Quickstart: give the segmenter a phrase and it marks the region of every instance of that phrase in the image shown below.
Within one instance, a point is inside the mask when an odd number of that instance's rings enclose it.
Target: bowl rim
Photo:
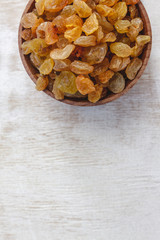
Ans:
[[[89,99],[83,99],[85,100],[79,99],[67,98],[67,97],[62,100],[59,100],[55,99],[54,94],[47,89],[46,89],[42,92],[44,92],[51,97],[60,102],[71,105],[80,106],[96,106],[105,104],[113,101],[117,99],[125,94],[135,85],[142,75],[148,63],[150,57],[152,45],[152,33],[151,24],[149,18],[149,17],[145,8],[141,1],[139,1],[137,5],[138,5],[138,7],[141,12],[141,16],[145,25],[145,31],[151,38],[151,39],[150,43],[148,43],[143,52],[144,57],[142,66],[137,75],[135,79],[129,82],[123,91],[117,94],[111,94],[102,99],[95,103],[92,103],[87,100]],[[37,76],[33,74],[26,60],[26,56],[22,53],[21,46],[22,42],[21,33],[23,28],[21,23],[20,23],[18,31],[18,43],[19,53],[24,67],[27,73],[35,84],[37,80]],[[31,6],[35,4],[35,0],[29,0],[28,4],[27,4],[23,13],[22,16],[28,12],[34,7]],[[144,21],[145,18],[145,23]]]

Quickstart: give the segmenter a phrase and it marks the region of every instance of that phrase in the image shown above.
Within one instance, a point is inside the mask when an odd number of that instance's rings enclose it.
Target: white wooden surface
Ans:
[[[33,84],[23,69],[18,53],[17,40],[17,29],[22,12],[28,0],[0,0],[0,118],[0,240],[112,240],[160,240],[160,13],[160,2],[147,0],[143,1],[148,11],[152,23],[153,33],[153,47],[150,62],[143,76],[136,86],[126,95],[114,102],[103,106],[88,108],[73,107],[65,105],[53,100],[43,93],[36,92]]]

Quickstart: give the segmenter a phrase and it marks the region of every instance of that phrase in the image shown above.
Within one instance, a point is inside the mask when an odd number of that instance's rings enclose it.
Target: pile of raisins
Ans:
[[[47,88],[53,93],[56,99],[63,100],[65,96],[75,98],[88,98],[88,101],[94,103],[100,100],[107,92],[118,93],[124,90],[126,84],[126,80],[133,80],[136,76],[142,65],[142,61],[140,57],[145,46],[150,40],[150,36],[142,35],[143,23],[136,5],[140,0],[45,0],[35,0],[35,9],[31,12],[24,15],[21,21],[23,28],[21,36],[23,40],[22,49],[24,55],[29,55],[30,60],[35,68],[39,70],[36,86],[37,90],[41,91]]]

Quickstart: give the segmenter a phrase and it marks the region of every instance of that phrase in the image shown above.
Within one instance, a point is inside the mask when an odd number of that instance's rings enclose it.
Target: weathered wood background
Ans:
[[[0,240],[118,240],[160,240],[160,13],[160,2],[147,0],[143,2],[148,11],[151,20],[153,32],[153,47],[150,62],[143,76],[136,86],[126,95],[114,102],[103,106],[88,108],[73,107],[62,104],[35,90],[34,85],[25,72],[19,57],[17,43],[17,34],[19,21],[27,0],[0,0],[0,131]]]

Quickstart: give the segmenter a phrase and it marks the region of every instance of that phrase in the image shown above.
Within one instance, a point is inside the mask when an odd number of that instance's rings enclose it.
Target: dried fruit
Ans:
[[[109,70],[103,73],[98,76],[99,81],[104,84],[108,83],[109,80],[113,77],[114,73],[113,71]]]
[[[32,33],[32,37],[36,37],[36,31],[39,25],[45,21],[41,18],[38,18],[35,23],[32,27],[31,29]]]
[[[75,61],[71,63],[70,67],[71,71],[77,74],[88,74],[92,72],[93,72],[94,67],[89,65],[88,63],[79,61]]]
[[[131,25],[128,30],[127,35],[132,43],[133,42],[135,41],[137,36],[138,36],[139,32],[139,30],[135,27]]]
[[[42,64],[39,69],[40,73],[44,75],[48,75],[52,72],[54,64],[54,63],[53,59],[49,58],[50,59],[46,59]]]
[[[131,19],[136,18],[134,17],[138,17],[138,10],[136,6],[135,5],[131,5],[130,7],[129,5],[129,10]]]
[[[98,64],[94,65],[94,69],[92,73],[91,72],[90,76],[94,77],[103,73],[108,70],[109,65],[109,61],[108,58],[106,58],[103,60],[104,61]]]
[[[45,40],[48,45],[51,45],[57,42],[58,40],[57,30],[55,29],[52,23],[48,22],[47,26],[46,24],[45,35]]]
[[[62,60],[68,58],[72,52],[75,48],[75,46],[71,44],[68,44],[65,48],[61,49],[58,49],[58,48],[51,51],[50,56],[52,59],[60,59]]]
[[[66,19],[66,27],[69,29],[71,29],[75,27],[82,27],[83,23],[83,20],[78,16],[74,14],[74,15],[71,16]]]
[[[88,0],[86,1],[85,1],[88,6],[93,10],[97,9],[96,8],[96,0]],[[83,1],[84,1],[85,0],[83,0]]]
[[[90,93],[96,90],[95,89],[95,88],[93,83],[90,79],[83,76],[84,75],[79,75],[76,79],[76,85],[79,92],[83,95],[89,94]]]
[[[71,62],[69,59],[65,59],[63,60],[54,60],[55,65],[54,65],[53,69],[56,71],[66,71],[70,70],[70,66]]]
[[[113,26],[115,24],[118,19],[118,15],[117,11],[112,8],[112,10],[108,15],[108,20]]]
[[[95,103],[99,101],[101,97],[103,89],[104,88],[100,85],[97,84],[93,87],[95,87],[95,91],[92,92],[88,94],[88,100],[93,103]]]
[[[117,12],[118,16],[117,19],[120,20],[124,18],[126,16],[127,12],[127,6],[125,2],[120,2],[116,3],[113,7],[113,9]]]
[[[108,42],[115,42],[116,40],[116,36],[114,32],[109,32],[111,33],[106,34],[102,40],[101,42],[103,43]]]
[[[115,55],[114,55],[111,60],[109,67],[109,69],[110,69],[115,72],[119,71],[119,70],[121,67],[123,62],[123,58],[119,57]]]
[[[54,85],[61,91],[64,93],[75,94],[77,91],[76,83],[75,80],[76,82],[76,77],[72,72],[68,71],[62,71],[58,76],[57,74]]]
[[[21,38],[25,40],[26,41],[31,40],[32,36],[32,32],[31,29],[24,29],[21,34]]]
[[[44,59],[36,54],[32,52],[30,55],[30,59],[34,67],[39,68],[42,64],[44,61]]]
[[[82,32],[82,28],[80,27],[74,27],[73,29],[69,29],[65,31],[64,36],[67,40],[68,39],[69,42],[75,41],[80,37]]]
[[[121,71],[125,69],[130,62],[130,58],[128,57],[124,57],[126,58],[119,57],[115,55],[114,55],[111,60],[109,67],[109,69],[113,70],[115,72]]]
[[[46,89],[48,85],[49,81],[47,75],[46,77],[42,76],[41,76],[37,79],[36,84],[36,88],[38,91],[42,91]]]
[[[45,0],[45,5],[44,3],[45,9],[46,11],[53,12],[58,12],[66,6],[68,2],[68,0]]]
[[[43,14],[44,12],[44,4],[45,0],[37,0],[39,1],[36,0],[35,6],[38,14],[39,16]]]
[[[137,35],[136,41],[139,46],[143,46],[148,43],[149,43],[151,39],[150,36],[144,35],[139,35],[138,37]]]
[[[59,13],[45,11],[44,13],[45,15],[45,19],[48,21],[52,21],[58,14]]]
[[[104,4],[111,7],[112,6],[116,4],[119,0],[100,0],[100,3]]]
[[[32,52],[33,52],[40,56],[47,56],[49,51],[47,47],[48,47],[48,46],[44,40],[42,39],[36,39],[35,37],[35,39],[28,41],[27,41],[22,44],[22,48],[26,55]]]
[[[114,24],[116,25],[114,25],[117,31],[117,32],[122,34],[128,32],[129,28],[131,24],[128,20],[119,20]]]
[[[57,100],[63,100],[64,98],[64,94],[57,86],[55,82],[53,85],[53,88],[52,92]]]
[[[121,42],[130,46],[131,44],[131,42],[129,38],[127,37],[123,37],[120,39],[120,43]]]
[[[73,6],[78,15],[82,18],[86,18],[90,16],[92,14],[92,10],[84,1],[80,0],[74,0],[73,2]]]
[[[77,39],[74,43],[76,45],[78,45],[84,47],[95,46],[96,44],[96,37],[93,35],[89,35],[91,36],[82,36]]]
[[[93,33],[97,30],[99,25],[98,22],[97,18],[95,13],[91,13],[93,14],[88,18],[87,19],[83,25],[82,27],[83,33],[84,31],[87,36]]]
[[[133,5],[137,4],[140,0],[123,0],[125,1],[127,5]]]
[[[117,43],[112,43],[110,46],[110,48],[111,52],[115,54],[119,57],[126,57],[130,56],[132,51],[130,47],[129,45],[128,47],[128,45],[121,42],[115,42]]]
[[[131,60],[130,61],[130,57],[125,57],[127,58],[123,58],[123,61],[121,66],[119,70],[120,71],[124,70],[128,65],[129,64]]]
[[[102,27],[104,33],[106,33],[110,32],[114,30],[114,28],[111,23],[107,21],[105,17],[100,15],[99,13],[95,12],[96,16],[98,20],[99,25]]]
[[[125,87],[125,80],[122,74],[118,73],[115,73],[113,77],[109,80],[108,87],[109,90],[114,93],[119,93],[123,91]]]
[[[85,59],[83,60],[87,62],[91,65],[101,63],[104,59],[106,55],[108,48],[106,43],[101,43],[103,44],[96,45],[96,46],[85,49],[83,55],[82,60]]]
[[[68,5],[64,7],[61,13],[61,17],[62,15],[63,17],[67,18],[71,16],[76,13],[75,10],[74,6],[72,5]]]
[[[32,13],[27,13],[22,17],[21,22],[22,26],[25,28],[32,28],[32,27],[35,23],[37,19],[37,17],[34,13],[30,12]]]
[[[143,29],[143,22],[141,18],[135,18],[131,20],[131,25],[136,28],[137,28],[140,33]]]
[[[69,41],[63,36],[65,35],[59,35],[59,37],[57,43],[56,43],[58,48],[62,48],[61,49],[66,47],[69,43]]]
[[[103,39],[104,35],[102,28],[102,26],[97,27],[99,28],[94,32],[95,37],[96,35],[97,43],[98,43]]]
[[[66,19],[62,16],[61,15],[57,16],[56,18],[54,18],[52,22],[55,27],[57,28],[57,33],[60,34],[65,32],[66,28]]]
[[[142,60],[138,58],[134,58],[131,62],[127,67],[125,72],[127,76],[127,77],[129,80],[133,80],[136,76],[138,72],[142,66]]]
[[[57,30],[56,30],[51,22],[43,22],[45,23],[41,23],[38,27],[36,31],[37,36],[38,38],[45,39],[45,42],[49,45],[51,45],[57,42],[58,40]]]
[[[112,8],[107,6],[107,5],[102,4],[98,4],[96,7],[97,12],[102,16],[106,17],[114,10]]]
[[[136,44],[132,49],[131,57],[136,57],[140,56],[143,50],[144,46],[145,45],[138,45]]]

